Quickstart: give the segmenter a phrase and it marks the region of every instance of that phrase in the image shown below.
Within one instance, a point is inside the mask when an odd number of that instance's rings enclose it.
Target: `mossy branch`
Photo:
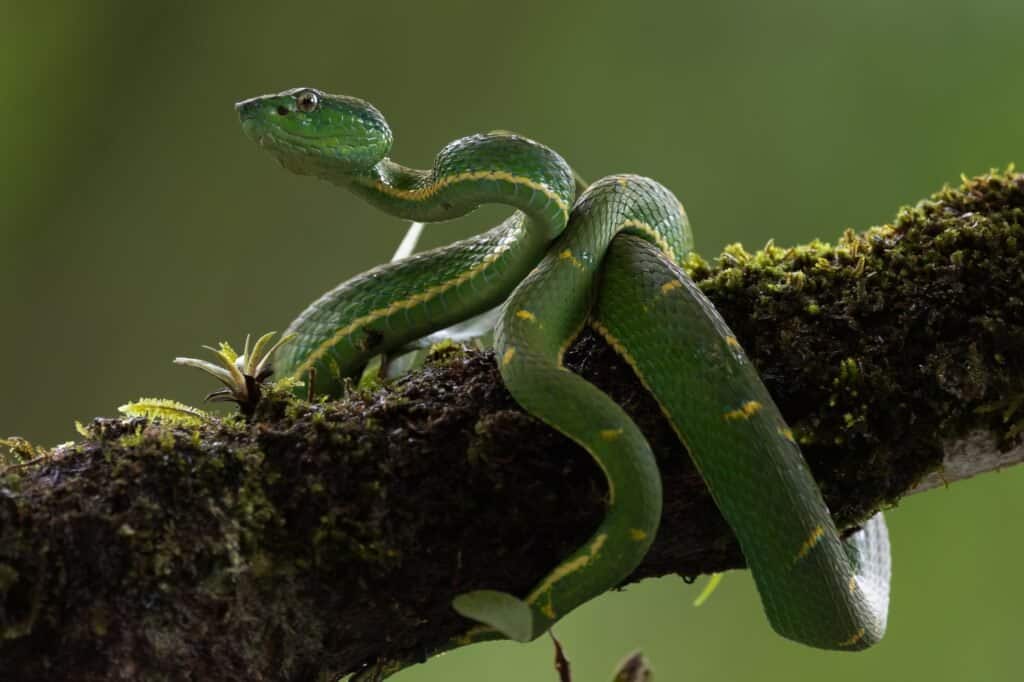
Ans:
[[[586,455],[518,409],[504,390],[490,355],[456,349],[440,354],[424,369],[390,386],[333,403],[307,404],[270,391],[251,420],[205,420],[199,427],[132,419],[98,420],[82,428],[83,441],[46,452],[13,442],[26,461],[0,470],[0,660],[7,680],[311,680],[351,671],[376,657],[419,652],[467,626],[448,606],[454,594],[482,587],[523,593],[553,564],[588,535],[602,514],[603,482]],[[1024,177],[1010,171],[969,180],[901,213],[893,224],[842,237],[835,247],[817,243],[788,250],[770,245],[754,255],[732,246],[713,265],[692,258],[689,269],[734,329],[793,427],[839,524],[846,528],[921,486],[1019,461],[1024,377]],[[660,412],[614,353],[586,333],[569,354],[570,363],[625,405],[648,434],[662,467],[667,499],[661,531],[648,558],[629,580],[672,573],[690,575],[742,566],[736,544]]]

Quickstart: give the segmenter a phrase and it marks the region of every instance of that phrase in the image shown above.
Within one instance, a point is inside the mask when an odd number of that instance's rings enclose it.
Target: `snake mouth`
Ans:
[[[269,130],[265,128],[261,130],[254,130],[249,137],[261,148],[279,154],[296,155],[309,157],[313,156],[325,159],[340,160],[345,158],[346,151],[351,148],[342,144],[341,138],[326,136],[312,136],[298,135],[280,130]]]
[[[265,102],[257,98],[236,103],[235,107],[238,112],[243,133],[262,148],[286,150],[293,153],[310,154],[329,157],[337,157],[337,151],[351,146],[343,143],[340,137],[335,136],[311,129],[307,131],[288,131],[277,124],[273,117],[282,115],[277,113],[268,113]]]
[[[240,111],[241,123],[244,134],[261,148],[277,155],[338,158],[338,150],[342,149],[339,138],[326,135],[304,135],[284,130],[258,114],[249,116]]]
[[[272,129],[255,121],[251,128],[242,124],[246,134],[256,143],[259,148],[269,152],[282,166],[294,173],[301,175],[323,176],[326,172],[340,177],[351,173],[354,169],[345,156],[351,150],[337,137],[317,137],[293,135],[279,129]]]

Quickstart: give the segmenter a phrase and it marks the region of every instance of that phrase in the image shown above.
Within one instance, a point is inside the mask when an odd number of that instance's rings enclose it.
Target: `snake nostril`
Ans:
[[[285,116],[289,113],[289,109],[287,107],[283,106],[278,106],[276,110],[276,113],[281,116]]]

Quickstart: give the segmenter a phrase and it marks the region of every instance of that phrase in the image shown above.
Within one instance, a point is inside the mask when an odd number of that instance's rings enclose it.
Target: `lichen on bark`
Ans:
[[[487,353],[449,347],[416,373],[369,392],[354,392],[342,401],[309,403],[270,390],[251,420],[215,419],[193,428],[137,419],[96,419],[80,440],[0,471],[0,655],[7,680],[308,680],[348,672],[379,656],[418,654],[466,627],[448,605],[456,593],[484,587],[523,593],[554,563],[588,536],[603,512],[604,481],[584,453],[516,408]],[[891,505],[942,463],[945,446],[980,430],[1006,449],[1017,445],[1024,391],[1024,177],[1011,171],[974,178],[899,213],[892,224],[842,236],[835,246],[817,242],[787,250],[770,244],[755,254],[733,245],[711,263],[691,256],[688,270],[730,324],[795,431],[838,524],[847,529],[875,510]],[[743,566],[734,540],[658,408],[611,349],[586,332],[567,356],[568,362],[624,405],[649,437],[662,470],[667,501],[658,540],[631,580],[672,573],[689,575]]]

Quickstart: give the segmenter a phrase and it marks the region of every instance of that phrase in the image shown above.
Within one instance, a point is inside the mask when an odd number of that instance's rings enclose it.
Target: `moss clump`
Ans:
[[[839,490],[827,490],[832,500],[846,497],[850,487],[867,486],[883,494],[850,515],[855,518],[894,500],[912,482],[940,465],[943,440],[955,438],[974,428],[990,428],[1008,446],[1019,430],[1007,416],[985,409],[1024,391],[1024,278],[1024,240],[1024,180],[1011,169],[968,179],[958,188],[947,187],[915,206],[901,209],[894,222],[858,234],[848,229],[835,245],[818,241],[784,250],[771,244],[752,255],[733,245],[711,265],[694,259],[688,266],[702,288],[723,312],[757,366],[765,368],[765,379],[813,462],[849,461]],[[919,453],[909,468],[886,455],[900,447]],[[979,425],[978,410],[994,417]],[[871,453],[872,467],[861,466],[865,453]]]

